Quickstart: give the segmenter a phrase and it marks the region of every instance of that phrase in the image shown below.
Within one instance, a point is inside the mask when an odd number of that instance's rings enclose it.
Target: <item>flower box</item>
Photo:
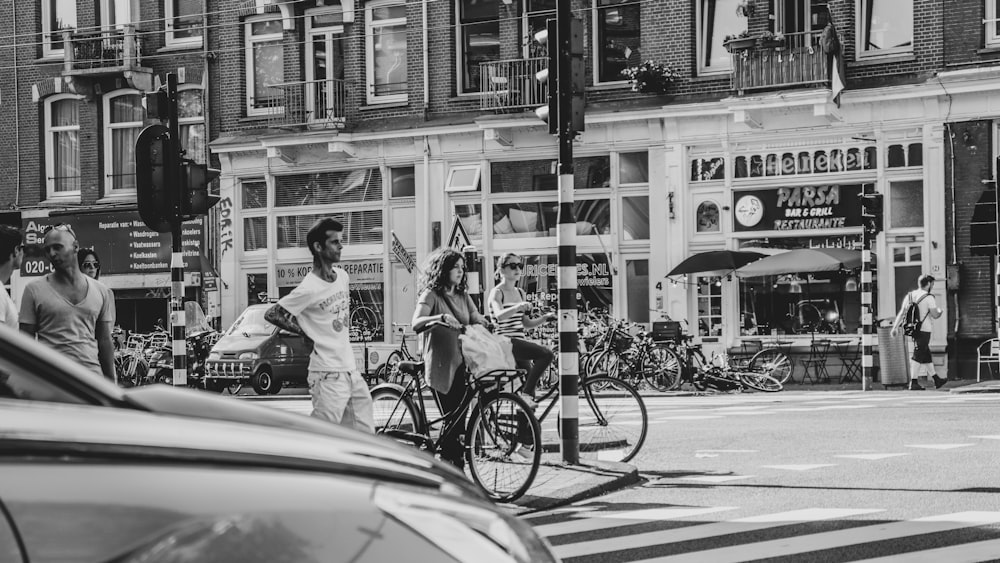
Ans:
[[[762,49],[777,49],[784,48],[785,44],[784,40],[778,39],[761,39],[759,42],[759,47]]]
[[[730,53],[749,49],[754,47],[757,41],[757,39],[753,37],[732,39],[728,41],[724,42],[724,46]]]

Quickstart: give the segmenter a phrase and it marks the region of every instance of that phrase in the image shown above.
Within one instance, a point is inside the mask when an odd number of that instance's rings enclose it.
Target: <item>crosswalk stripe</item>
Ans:
[[[908,453],[874,453],[872,454],[852,454],[836,455],[833,457],[866,460],[879,460],[894,457],[912,455]]]
[[[751,532],[785,525],[828,520],[881,512],[881,509],[804,509],[779,513],[686,527],[576,543],[553,547],[554,552],[561,558],[566,558],[687,541],[703,539],[731,534]],[[709,557],[697,561],[713,561]]]
[[[836,466],[838,464],[794,464],[792,465],[764,465],[760,467],[779,469],[793,471],[806,471],[820,468]]]
[[[987,439],[996,440],[1000,440],[1000,435],[979,435],[977,436],[969,436],[970,438]]]
[[[710,561],[714,563],[736,562],[797,554],[910,536],[945,532],[973,526],[1000,523],[1000,512],[964,512],[945,515],[845,529],[728,547],[644,560],[636,563],[673,563]]]
[[[537,533],[546,537],[614,528],[645,521],[669,520],[718,512],[737,509],[735,507],[673,507],[669,508],[655,508],[639,510],[618,512],[602,512],[588,518],[580,518],[552,524],[541,525],[534,528]]]
[[[1000,539],[993,539],[939,548],[935,548],[914,552],[862,560],[857,563],[939,563],[945,561],[949,563],[973,563],[990,560],[995,560],[1000,550]]]
[[[962,444],[908,444],[904,447],[941,450],[955,449],[965,447],[973,446],[976,444],[967,443]]]

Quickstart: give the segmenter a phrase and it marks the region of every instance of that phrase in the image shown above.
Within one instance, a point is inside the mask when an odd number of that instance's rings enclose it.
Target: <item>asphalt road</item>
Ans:
[[[1000,560],[1000,394],[958,394],[899,391],[844,391],[647,398],[651,427],[643,452],[633,461],[647,481],[642,485],[552,512],[525,517],[553,544],[557,553],[568,562],[683,561],[711,562],[765,560],[836,562],[864,560],[953,562]]]

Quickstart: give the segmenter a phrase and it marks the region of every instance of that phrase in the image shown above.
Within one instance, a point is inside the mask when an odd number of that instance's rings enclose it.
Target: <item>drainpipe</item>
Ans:
[[[954,141],[953,134],[950,123],[945,122],[946,134],[950,148],[950,190],[952,199],[951,212],[951,222],[953,229],[951,247],[951,256],[953,265],[958,265],[957,254],[957,244],[955,235],[957,215],[956,208],[955,163]],[[959,329],[961,322],[961,314],[959,306],[959,295],[958,291],[952,291],[953,310],[955,315],[953,330],[957,342]]]
[[[14,110],[15,118],[15,195],[14,207],[19,207],[19,200],[21,181],[20,150],[20,122],[19,115],[20,101],[18,89],[19,89],[17,49],[17,11],[16,0],[12,0],[12,26],[15,31],[13,39],[13,70],[14,100],[15,106]]]
[[[428,0],[422,0],[421,4],[423,27],[422,25],[423,69],[423,105],[425,116],[425,120],[429,105],[429,75],[428,62],[429,58],[428,29],[429,25],[428,21],[427,4]],[[425,160],[426,158],[427,151],[425,151]]]

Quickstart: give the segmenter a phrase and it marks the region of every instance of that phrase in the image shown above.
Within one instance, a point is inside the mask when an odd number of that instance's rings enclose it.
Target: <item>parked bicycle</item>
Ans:
[[[410,325],[407,323],[397,323],[393,322],[392,327],[399,332],[401,339],[399,348],[393,351],[387,356],[386,360],[375,369],[374,378],[376,381],[404,385],[407,378],[405,374],[400,373],[396,367],[400,361],[419,361],[410,351],[407,345],[407,335],[406,330]]]
[[[744,390],[751,389],[766,392],[777,392],[783,389],[782,383],[770,375],[763,369],[754,369],[731,364],[724,354],[715,354],[711,360],[706,359],[700,344],[694,343],[694,336],[684,334],[674,348],[670,349],[666,369],[663,373],[664,380],[671,383],[669,389],[674,390],[689,382],[696,390],[701,391],[711,388],[720,391]]]
[[[667,391],[672,383],[665,375],[666,364],[668,360],[669,344],[665,342],[657,342],[653,340],[652,333],[636,328],[637,332],[633,335],[626,331],[624,321],[610,328],[606,346],[587,366],[588,373],[601,374],[624,380],[637,387],[646,385],[658,391]]]

